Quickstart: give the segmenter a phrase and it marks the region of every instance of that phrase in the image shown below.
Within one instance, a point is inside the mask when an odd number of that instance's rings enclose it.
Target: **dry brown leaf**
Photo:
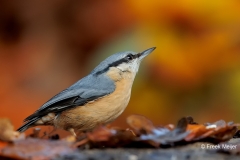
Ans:
[[[144,135],[144,134],[140,136],[140,140],[145,140],[154,142],[156,147],[156,143],[157,143],[159,147],[159,145],[164,146],[169,145],[173,145],[176,143],[183,141],[185,137],[189,134],[186,130],[188,123],[188,122],[187,118],[183,118],[179,120],[177,125],[176,128],[170,130],[168,127],[159,127],[153,130],[154,131],[152,134],[148,134]]]
[[[30,140],[28,139],[20,141],[13,142],[12,144],[8,143],[0,143],[0,150],[8,152],[2,152],[4,156],[17,157],[15,156],[21,157],[20,152],[34,157],[35,158],[41,158],[43,153],[48,152],[41,147],[49,147],[47,145],[53,146],[50,139],[56,139],[56,142],[60,142],[60,150],[68,150],[68,148],[74,148],[78,147],[83,148],[103,148],[130,147],[139,148],[145,147],[150,148],[154,147],[156,148],[166,146],[175,146],[179,144],[187,144],[200,141],[213,142],[218,143],[226,141],[232,138],[236,134],[237,128],[239,124],[230,123],[220,120],[214,123],[202,124],[198,124],[194,121],[192,117],[187,117],[181,118],[178,122],[176,126],[169,124],[164,126],[158,127],[154,126],[152,122],[144,116],[138,115],[132,115],[127,118],[127,122],[134,130],[128,129],[124,129],[117,127],[108,127],[100,126],[91,132],[84,134],[78,134],[78,141],[72,136],[61,140],[62,142],[59,141],[59,136],[55,135],[49,136],[49,140],[34,139]],[[4,120],[0,121],[3,125],[0,127],[4,128],[1,133],[8,136],[14,133],[13,128],[9,120]],[[39,134],[40,130],[35,129],[30,137],[39,138]],[[55,151],[44,157],[50,157],[56,155]],[[35,149],[31,149],[27,146],[39,147]],[[70,146],[62,143],[73,144]],[[35,140],[37,144],[31,142]],[[2,132],[6,130],[9,132]]]
[[[98,141],[105,141],[109,140],[110,136],[112,136],[114,134],[113,130],[109,129],[105,127],[101,127],[103,126],[97,128],[92,132],[87,133],[87,135],[88,139],[95,142]]]
[[[87,133],[87,138],[76,143],[77,144],[82,145],[86,145],[91,148],[98,148],[109,147],[114,148],[119,147],[123,147],[129,144],[136,142],[135,140],[136,136],[133,134],[131,130],[115,129],[111,129],[106,127],[102,127],[102,126],[94,130],[94,131]]]
[[[132,127],[138,134],[143,133],[153,133],[153,131],[155,128],[153,124],[150,120],[143,116],[139,115],[129,115],[131,116],[127,117],[127,121],[128,125]]]
[[[212,129],[207,129],[206,126],[202,125],[198,124],[200,125],[193,125],[189,124],[187,127],[187,130],[190,131],[189,136],[188,134],[186,138],[185,136],[185,140],[187,141],[191,141],[207,132],[208,131]]]
[[[202,136],[208,137],[206,136],[214,138],[220,141],[225,141],[231,139],[236,134],[239,124],[229,123],[224,122],[226,121],[220,120],[212,124],[210,124],[210,126],[216,126],[211,134],[205,135]],[[208,126],[206,127],[209,127],[209,124]]]
[[[228,123],[224,122],[226,121],[220,120],[213,123],[208,123],[207,125],[203,125],[197,124],[193,125],[189,124],[187,128],[188,131],[190,131],[190,134],[184,139],[187,141],[195,141],[203,139],[210,138],[218,142],[225,141],[231,139],[235,134],[239,125],[240,124]]]
[[[5,141],[11,141],[15,140],[20,134],[18,133],[20,132],[14,131],[14,128],[10,120],[6,118],[1,118],[0,121],[0,140]]]

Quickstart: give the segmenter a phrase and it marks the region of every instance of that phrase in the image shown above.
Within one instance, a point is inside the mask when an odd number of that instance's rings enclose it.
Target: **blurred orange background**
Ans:
[[[163,124],[174,123],[183,116],[193,116],[198,123],[211,122],[221,119],[240,122],[240,1],[236,0],[228,1],[191,0],[147,1],[122,0],[70,1],[65,0],[37,1],[25,0],[21,1],[0,1],[0,110],[0,117],[9,117],[16,128],[22,124],[22,120],[32,113],[53,96],[89,73],[94,67],[111,54],[122,51],[131,50],[139,52],[156,45],[156,50],[143,61],[133,87],[131,100],[126,110],[112,125],[126,126],[125,119],[129,114],[140,114],[146,116],[156,124]]]

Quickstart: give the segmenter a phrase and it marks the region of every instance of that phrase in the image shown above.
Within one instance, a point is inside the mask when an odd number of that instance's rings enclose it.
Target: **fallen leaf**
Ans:
[[[212,129],[207,129],[206,126],[200,124],[198,125],[193,125],[189,124],[187,127],[187,130],[190,131],[189,135],[185,137],[186,142],[187,141],[191,141],[202,135],[208,131]]]
[[[144,133],[145,134],[149,133],[153,133],[153,131],[155,128],[153,125],[153,124],[150,120],[143,116],[139,115],[132,115],[128,117],[127,116],[127,121],[128,125],[134,129],[138,134]]]
[[[1,118],[0,121],[0,140],[5,141],[11,141],[15,140],[20,134],[18,133],[20,132],[14,131],[14,128],[12,124],[9,119],[5,118]]]
[[[102,126],[97,128],[92,132],[87,133],[87,136],[89,140],[94,142],[99,141],[105,141],[109,140],[110,136],[112,136],[116,133],[115,130],[107,129],[109,128],[103,127]]]
[[[197,141],[208,138],[215,142],[219,142],[226,141],[232,138],[235,134],[239,125],[240,124],[235,124],[232,122],[227,123],[223,120],[220,120],[213,123],[208,123],[205,125],[198,124],[194,125],[189,124],[187,128],[188,131],[190,131],[190,134],[184,139],[187,141]]]
[[[142,135],[140,136],[140,140],[149,140],[153,142],[158,143],[160,145],[174,145],[172,144],[177,143],[184,140],[185,137],[189,134],[186,130],[186,128],[188,124],[187,118],[183,118],[179,120],[177,125],[175,129],[171,130],[170,130],[167,128],[156,128],[158,129],[154,130],[154,134]]]

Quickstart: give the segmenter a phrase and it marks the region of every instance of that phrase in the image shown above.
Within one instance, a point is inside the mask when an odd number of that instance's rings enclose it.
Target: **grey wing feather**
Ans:
[[[36,112],[25,119],[25,121],[31,120],[33,118],[45,115],[48,113],[53,112],[57,113],[62,111],[66,109],[81,105],[83,105],[88,102],[101,97],[107,95],[111,93],[115,90],[115,85],[113,81],[106,76],[102,75],[96,76],[90,75],[86,77],[85,77],[74,84],[65,90],[64,90],[52,98],[40,107]]]

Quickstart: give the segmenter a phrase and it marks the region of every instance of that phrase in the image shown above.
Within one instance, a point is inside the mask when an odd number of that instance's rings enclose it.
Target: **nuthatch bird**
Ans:
[[[69,131],[76,136],[75,131],[85,132],[94,129],[97,125],[109,123],[116,119],[124,110],[128,104],[130,98],[132,85],[140,64],[144,57],[151,53],[156,47],[153,47],[140,53],[138,53],[131,51],[122,52],[114,54],[103,61],[87,76],[81,79],[71,86],[53,97],[39,108],[38,110],[24,120],[25,123],[17,130],[21,133],[29,128],[40,125],[49,125]]]

